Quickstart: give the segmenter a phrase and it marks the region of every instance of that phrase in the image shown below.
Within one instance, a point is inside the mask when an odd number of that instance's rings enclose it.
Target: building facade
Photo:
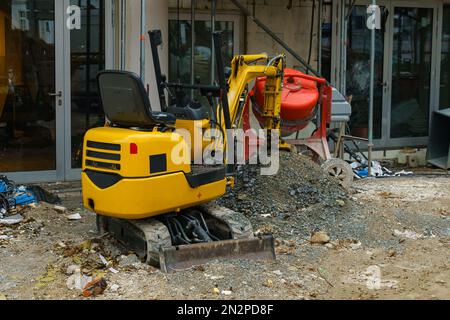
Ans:
[[[265,52],[272,54],[284,51],[278,44],[241,13],[229,0],[143,0],[145,14],[141,16],[142,0],[5,0],[0,3],[0,173],[22,182],[37,181],[77,180],[80,172],[82,139],[87,129],[101,125],[104,121],[96,85],[96,73],[105,68],[125,69],[140,73],[149,90],[152,107],[159,109],[148,38],[142,35],[142,30],[161,29],[165,41],[160,53],[163,72],[173,81],[211,83],[216,79],[211,39],[212,30],[222,30],[225,36],[224,56],[229,61],[234,54]],[[381,14],[381,28],[377,30],[376,47],[375,134],[378,150],[426,146],[431,112],[450,107],[450,0],[411,1],[393,0],[378,0]],[[341,91],[352,100],[353,114],[350,125],[354,135],[367,136],[370,39],[370,32],[367,28],[367,7],[372,0],[240,0],[256,17],[262,21]],[[299,62],[288,54],[288,67],[302,68]]]

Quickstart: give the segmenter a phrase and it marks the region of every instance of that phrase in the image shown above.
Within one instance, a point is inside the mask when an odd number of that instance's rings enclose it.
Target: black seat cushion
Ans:
[[[139,127],[144,128],[153,127],[158,125],[169,126],[173,126],[177,120],[172,114],[159,112],[152,112],[148,95],[140,78],[134,73],[126,71],[108,70],[99,73],[97,77],[102,104],[107,118],[115,125],[123,127]]]

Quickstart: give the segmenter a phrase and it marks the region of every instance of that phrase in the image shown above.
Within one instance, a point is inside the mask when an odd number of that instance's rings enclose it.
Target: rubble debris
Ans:
[[[119,271],[111,267],[111,268],[108,269],[111,273],[116,274],[120,273],[119,272]]]
[[[372,161],[372,174],[371,172],[372,177],[394,177],[409,176],[415,174],[412,172],[408,172],[404,170],[398,172],[394,172],[381,165],[381,163],[377,161]],[[368,169],[368,161],[364,160],[365,161],[358,162],[356,161],[351,164],[353,170],[356,176],[360,178],[367,178],[369,174]]]
[[[412,240],[417,240],[424,239],[425,237],[424,235],[416,233],[416,232],[409,230],[402,231],[396,230],[394,230],[394,235],[398,237],[404,238]]]
[[[228,290],[223,290],[221,293],[222,295],[226,296],[230,296],[234,293],[232,291]]]
[[[103,278],[98,278],[88,283],[83,289],[83,295],[85,298],[98,296],[104,293],[108,286],[107,281]]]
[[[346,202],[342,200],[338,199],[335,201],[342,207],[344,207],[346,204]]]
[[[61,241],[57,243],[57,246],[64,249],[67,248],[66,244],[63,242]]]
[[[206,278],[214,281],[215,280],[219,280],[224,279],[224,276],[213,276],[208,274],[204,274],[204,275]]]
[[[362,243],[360,242],[355,242],[357,243],[353,243],[349,244],[350,249],[355,251],[361,249],[362,247]]]
[[[72,275],[76,272],[77,272],[78,269],[80,269],[80,266],[76,265],[71,265],[67,268],[66,273],[68,275]]]
[[[72,274],[67,280],[66,284],[69,290],[78,290],[81,292],[86,286],[86,285],[92,281],[92,277],[82,274],[81,269],[79,266],[74,267],[76,268],[70,267],[68,267],[73,269],[67,269],[68,273],[72,271]]]
[[[213,289],[213,293],[217,295],[220,295],[220,291],[219,288],[215,287]]]
[[[102,254],[99,254],[99,257],[104,266],[107,266],[105,267],[109,266],[110,263],[109,262]]]
[[[8,226],[15,225],[21,223],[24,219],[22,215],[18,214],[16,215],[7,217],[0,219],[0,225],[4,225]]]
[[[65,207],[57,205],[56,204],[53,208],[57,213],[62,214],[66,214],[68,211],[69,210]]]
[[[311,237],[310,242],[311,244],[315,244],[324,245],[330,242],[331,240],[331,239],[327,233],[323,231],[318,231],[320,232],[315,232]]]
[[[124,268],[134,267],[137,265],[141,264],[141,262],[137,256],[133,254],[126,256],[122,255],[118,260],[119,260],[119,267]]]
[[[70,214],[65,217],[70,221],[77,221],[82,219],[81,215],[78,213],[72,213],[74,214]]]
[[[120,286],[116,284],[114,284],[110,286],[110,291],[115,292],[117,292],[120,288]]]

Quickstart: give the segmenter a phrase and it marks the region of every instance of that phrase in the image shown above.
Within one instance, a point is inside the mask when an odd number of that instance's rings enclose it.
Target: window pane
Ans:
[[[325,3],[323,6],[323,19],[321,27],[322,29],[322,51],[321,62],[322,76],[329,80],[331,79],[332,43],[332,4]]]
[[[352,97],[352,102],[353,112],[350,124],[353,136],[368,137],[368,117],[370,90],[370,66],[371,44],[371,31],[366,27],[367,15],[367,6],[355,6],[350,17],[348,31],[346,85],[346,95]],[[384,36],[382,30],[377,30],[376,35],[376,57],[374,109],[374,136],[377,140],[381,138],[382,111],[383,95],[383,76],[384,54]]]
[[[80,6],[81,10],[81,30],[71,30],[71,97],[72,123],[71,127],[72,139],[72,168],[81,168],[82,149],[84,136],[87,130],[94,127],[102,126],[104,123],[104,115],[98,93],[96,77],[98,72],[104,69],[105,54],[104,23],[104,0],[71,0],[71,4]]]
[[[442,40],[442,53],[441,76],[440,99],[440,108],[443,109],[450,108],[450,5],[445,5],[444,8],[443,29]]]
[[[189,21],[183,21],[171,20],[169,23],[169,49],[170,53],[169,60],[169,80],[173,82],[190,83],[191,79],[191,29]]]
[[[56,170],[55,98],[48,95],[55,92],[55,19],[54,0],[1,0],[0,5],[0,172]]]
[[[191,22],[186,20],[179,21],[175,20],[170,20],[169,25],[170,30],[169,37],[169,48],[170,52],[169,65],[169,80],[173,82],[192,83],[191,62],[192,51],[191,44]],[[215,61],[212,52],[212,33],[210,21],[195,21],[195,28],[194,68],[194,79],[202,84],[212,84],[213,69],[217,67],[213,62]],[[225,66],[230,66],[234,51],[234,23],[227,21],[217,21],[215,27],[216,31],[223,31],[224,48],[222,52]],[[213,73],[216,74],[216,68]]]
[[[395,8],[394,17],[394,35],[393,51],[392,84],[391,125],[391,138],[418,137],[427,137],[429,129],[430,95],[432,48],[433,9],[425,8]]]

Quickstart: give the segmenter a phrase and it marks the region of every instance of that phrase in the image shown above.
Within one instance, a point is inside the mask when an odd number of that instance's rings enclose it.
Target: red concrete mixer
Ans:
[[[316,129],[310,137],[300,140],[296,139],[286,140],[284,141],[290,145],[297,146],[307,146],[313,153],[313,158],[317,160],[321,159],[324,161],[331,159],[327,138],[327,129],[331,121],[332,89],[325,79],[307,75],[299,71],[287,68],[285,72],[284,85],[282,93],[281,116],[281,132],[283,136],[288,136],[305,128],[311,121],[315,119]],[[243,121],[244,131],[251,130],[250,117],[250,101],[251,99],[253,112],[262,127],[265,127],[266,118],[262,114],[261,110],[264,105],[266,78],[262,76],[256,80],[254,88],[250,93],[244,110]],[[249,139],[251,145],[256,146],[258,138]],[[255,147],[249,147],[248,155],[251,155]]]
[[[284,87],[282,93],[281,118],[281,128],[283,135],[290,135],[303,129],[308,125],[315,116],[317,112],[317,108],[320,97],[319,89],[316,81],[310,77],[299,71],[291,69],[285,69]],[[266,77],[261,77],[257,79],[251,95],[253,97],[252,102],[253,113],[263,127],[266,120],[262,114],[262,110],[264,105],[264,96],[266,81]]]

